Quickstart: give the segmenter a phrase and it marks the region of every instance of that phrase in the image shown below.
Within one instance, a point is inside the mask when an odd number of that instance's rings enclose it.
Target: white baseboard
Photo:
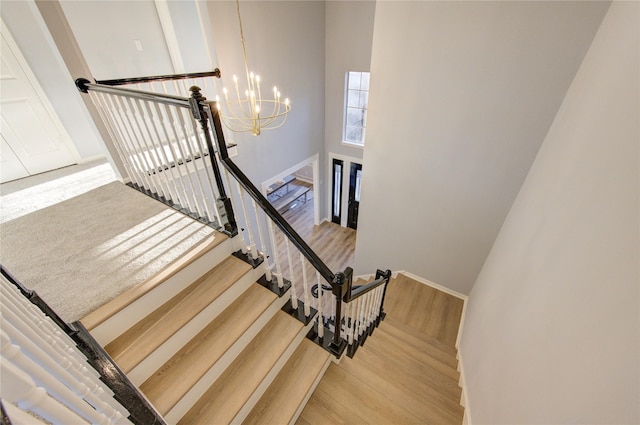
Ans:
[[[307,183],[312,184],[314,183],[312,178],[310,178],[306,176],[302,176],[295,174],[294,175],[296,179]]]
[[[465,425],[472,425],[471,414],[468,398],[466,382],[465,381],[465,377],[463,360],[461,355],[459,351],[457,356],[458,360],[458,370],[460,374],[459,386],[461,387],[462,391],[461,397],[460,404],[464,409],[464,414],[462,424]]]
[[[78,164],[84,164],[100,160],[106,160],[106,156],[104,155],[96,155],[94,156],[87,157],[85,158],[81,158],[78,162]]]
[[[468,298],[467,295],[462,294],[456,291],[441,285],[433,282],[421,277],[411,273],[403,270],[401,272],[412,279],[424,284],[456,297],[465,300]]]
[[[465,319],[468,296],[423,278],[406,271],[402,271],[403,274],[412,279],[419,282],[453,296],[463,300],[463,307],[461,316],[460,323],[455,344],[456,349],[458,349],[462,334],[464,321]]]

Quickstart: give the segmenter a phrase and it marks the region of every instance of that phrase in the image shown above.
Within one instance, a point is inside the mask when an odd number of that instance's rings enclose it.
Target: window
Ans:
[[[347,72],[346,77],[344,124],[343,131],[343,141],[346,143],[364,146],[366,125],[369,85],[370,76],[369,72]]]

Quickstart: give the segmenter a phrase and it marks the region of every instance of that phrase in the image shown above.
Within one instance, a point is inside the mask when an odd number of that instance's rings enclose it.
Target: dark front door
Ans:
[[[358,212],[359,208],[361,186],[362,164],[351,163],[350,174],[350,179],[348,205],[347,227],[357,229]]]
[[[344,164],[342,160],[337,159],[333,159],[333,165],[332,169],[333,173],[332,184],[332,222],[341,225],[342,195],[342,182],[343,168]]]

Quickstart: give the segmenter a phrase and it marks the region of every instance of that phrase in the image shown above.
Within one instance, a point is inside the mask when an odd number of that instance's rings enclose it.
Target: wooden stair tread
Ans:
[[[389,283],[386,291],[384,308],[387,314],[419,331],[453,347],[456,341],[464,303],[462,299],[415,280],[401,273]]]
[[[447,356],[442,356],[443,360],[451,358],[452,355],[455,360],[457,354],[457,350],[454,346],[444,343],[439,340],[428,335],[402,322],[388,313],[383,322],[389,324],[391,329],[386,329],[386,331],[391,332],[402,333],[402,339],[408,339],[417,345],[424,344],[437,350],[446,355]],[[457,361],[456,359],[454,367],[457,367]]]
[[[81,322],[86,329],[90,331],[153,289],[183,269],[209,251],[213,249],[228,239],[228,235],[215,231],[212,235],[208,237],[195,247],[167,266],[161,272],[142,283],[128,290],[102,306],[82,318]]]
[[[405,368],[411,369],[428,376],[427,382],[437,383],[442,389],[450,389],[454,395],[458,393],[459,389],[459,374],[456,368],[443,363],[436,359],[432,358],[429,354],[416,349],[410,345],[387,334],[381,332],[370,338],[368,338],[365,345],[379,356],[396,359],[397,361],[401,361]]]
[[[352,424],[415,424],[424,423],[419,418],[411,413],[401,404],[395,403],[387,397],[386,390],[368,386],[364,387],[359,379],[348,373],[338,365],[331,364],[301,415],[299,423],[322,424],[335,423]],[[339,412],[339,417],[330,418],[330,412]],[[357,403],[354,403],[354,394],[357,394]]]
[[[251,269],[250,265],[232,256],[230,256],[199,279],[171,299],[106,346],[105,349],[125,373],[129,372],[145,358],[187,323]]]
[[[377,330],[379,330],[401,340],[405,343],[434,357],[455,369],[457,368],[458,363],[456,357],[458,351],[454,348],[443,344],[437,340],[421,333],[387,315]]]
[[[294,339],[303,326],[300,322],[292,318],[282,311],[278,311],[272,319],[255,337],[208,390],[201,397],[178,423],[194,425],[225,424],[232,421],[250,397]]]
[[[460,376],[457,370],[457,360],[452,355],[447,355],[448,359],[444,361],[434,356],[434,350],[426,344],[417,347],[405,339],[400,339],[392,333],[384,332],[392,326],[381,324],[374,336],[366,341],[372,348],[376,348],[381,344],[385,344],[382,351],[390,350],[395,354],[396,349],[401,350],[402,354],[425,366],[433,369],[450,378],[457,384],[459,380]]]
[[[161,414],[165,415],[188,391],[222,356],[277,298],[275,294],[254,282],[247,290],[160,368],[139,387]]]
[[[244,425],[277,424],[290,423],[301,404],[330,357],[329,353],[311,341],[305,338],[276,378],[243,423]]]
[[[441,411],[456,414],[463,412],[459,402],[461,394],[461,390],[456,380],[444,375],[438,371],[417,361],[403,351],[403,346],[390,347],[390,343],[384,340],[384,336],[375,334],[358,351],[353,359],[345,359],[341,362],[340,367],[373,388],[385,388],[385,394],[389,397],[394,394],[394,401],[408,400],[410,396],[415,402],[415,407],[428,406],[428,411]],[[412,403],[404,403],[407,407]]]

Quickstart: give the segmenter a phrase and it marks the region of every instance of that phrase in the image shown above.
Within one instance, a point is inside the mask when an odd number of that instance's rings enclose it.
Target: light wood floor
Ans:
[[[389,285],[385,301],[386,318],[362,347],[358,349],[354,359],[344,358],[339,365],[331,364],[296,423],[301,425],[350,424],[461,424],[464,411],[459,404],[461,392],[459,387],[455,343],[463,306],[463,301],[400,274]],[[356,231],[328,222],[313,226],[313,198],[288,211],[283,215],[309,245],[314,249],[334,273],[354,264]],[[286,253],[282,236],[276,235],[277,249],[282,256]],[[302,267],[294,263],[294,273],[299,274]],[[287,275],[288,266],[282,269]]]
[[[316,227],[313,222],[314,212],[314,199],[311,191],[307,203],[301,203],[296,207],[285,212],[283,216],[334,273],[342,271],[348,266],[353,266],[355,257],[356,230],[343,227],[331,222],[324,221]],[[283,235],[277,230],[276,235],[276,247],[279,256],[282,260],[281,264],[284,275],[289,279],[289,271]],[[290,249],[294,259],[294,273],[300,275],[299,256],[297,251],[290,243]],[[307,276],[313,276],[314,270],[307,264]]]
[[[457,371],[456,350],[454,346],[462,309],[462,301],[401,275],[390,283],[385,302],[387,317],[356,353],[353,359],[344,358],[339,365],[332,363],[296,423],[302,425],[351,424],[462,424],[464,410],[459,404],[461,390],[458,386],[459,375]]]

